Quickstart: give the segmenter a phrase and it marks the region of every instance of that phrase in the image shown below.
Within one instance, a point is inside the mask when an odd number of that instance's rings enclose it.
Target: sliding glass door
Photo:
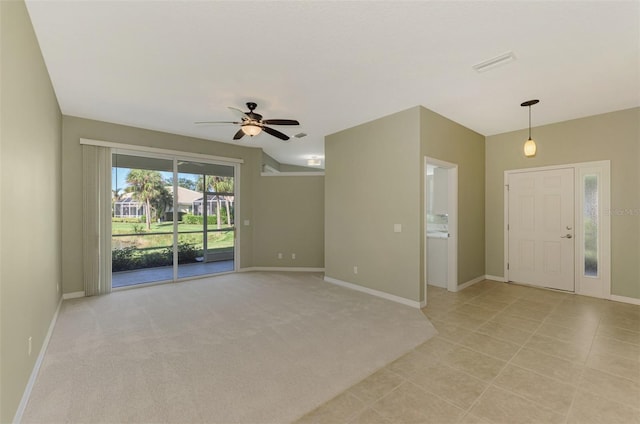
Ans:
[[[190,161],[178,161],[178,184],[187,184],[195,190],[178,187],[178,204],[182,215],[178,235],[178,278],[190,277],[234,270],[234,243],[235,239],[234,218],[234,166]]]
[[[112,155],[112,284],[113,288],[149,283],[172,281],[235,270],[235,229],[234,225],[236,165],[157,155],[147,155],[136,152],[118,152]]]

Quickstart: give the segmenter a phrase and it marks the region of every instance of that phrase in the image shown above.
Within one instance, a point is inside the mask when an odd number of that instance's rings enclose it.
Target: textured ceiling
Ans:
[[[528,113],[519,103],[536,97],[542,101],[532,109],[533,126],[640,106],[640,1],[549,1],[471,2],[327,1],[254,2],[240,1],[27,1],[27,5],[63,114],[233,143],[258,146],[283,163],[304,165],[309,156],[323,156],[323,136],[420,104],[484,135],[490,135],[528,127]],[[300,120],[301,127],[275,127],[291,136],[304,131],[308,137],[282,142],[266,134],[233,142],[234,126],[196,126],[193,121],[236,119],[226,106],[245,108],[246,101],[254,101],[265,118],[291,118]],[[472,65],[508,51],[513,51],[517,60],[483,73],[474,72]]]

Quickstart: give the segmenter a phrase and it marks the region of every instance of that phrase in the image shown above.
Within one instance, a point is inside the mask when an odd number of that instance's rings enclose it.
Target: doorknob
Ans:
[[[568,234],[564,236],[561,236],[561,238],[566,238],[571,239],[572,237],[572,235],[570,234]]]

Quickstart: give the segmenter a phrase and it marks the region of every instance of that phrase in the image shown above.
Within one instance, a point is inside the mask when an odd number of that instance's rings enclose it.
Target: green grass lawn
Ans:
[[[112,222],[112,235],[121,235],[123,236],[112,237],[112,249],[116,249],[126,247],[134,247],[137,249],[150,249],[164,247],[170,247],[173,242],[173,222],[152,223],[150,232],[146,230],[146,224],[142,223],[132,223]],[[196,224],[188,224],[178,223],[178,242],[192,244],[196,249],[203,250],[203,226]],[[215,225],[208,226],[208,248],[211,249],[229,247],[233,247],[234,243],[234,231],[210,231],[216,229]]]

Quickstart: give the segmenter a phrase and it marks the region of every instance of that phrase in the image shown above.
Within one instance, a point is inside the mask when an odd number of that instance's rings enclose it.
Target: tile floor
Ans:
[[[489,281],[484,281],[457,293],[449,293],[444,288],[428,287],[428,307],[422,310],[439,331],[438,335],[301,418],[297,423],[509,423],[640,423],[640,306],[608,301],[546,290]]]

